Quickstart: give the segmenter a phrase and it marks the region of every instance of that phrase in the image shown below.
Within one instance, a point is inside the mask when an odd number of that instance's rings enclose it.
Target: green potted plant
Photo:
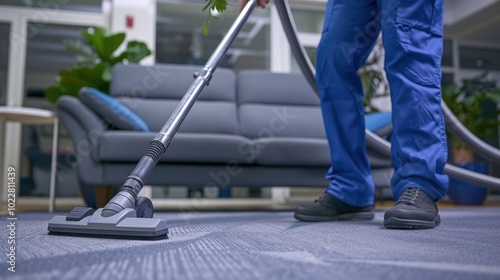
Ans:
[[[484,107],[487,103],[496,104],[500,102],[500,89],[495,87],[495,82],[487,80],[484,74],[478,77],[463,80],[461,85],[442,86],[442,96],[444,101],[462,124],[480,139],[488,140],[497,136],[500,122],[496,117],[500,112],[497,108],[489,109],[488,115],[484,113]],[[448,135],[452,145],[453,157],[453,162],[469,162],[474,160],[474,156],[472,152],[465,144],[455,137]]]
[[[66,49],[76,53],[76,65],[69,69],[64,69],[59,72],[53,85],[49,87],[45,90],[45,97],[50,103],[55,103],[60,96],[67,95],[78,97],[79,90],[83,87],[91,87],[99,90],[104,93],[109,93],[109,87],[112,76],[112,67],[118,63],[138,63],[144,58],[152,53],[145,43],[137,41],[129,41],[122,52],[117,53],[118,48],[120,48],[124,42],[126,37],[125,33],[108,34],[104,28],[100,27],[91,27],[82,32],[85,41],[75,40],[68,40],[64,42]]]
[[[463,80],[460,85],[443,86],[442,91],[443,100],[463,125],[479,138],[485,141],[489,141],[497,139],[500,122],[498,116],[500,112],[497,108],[497,105],[500,101],[500,89],[495,87],[496,82],[486,79],[486,73],[475,78]],[[448,140],[450,144],[451,156],[451,160],[455,164],[463,168],[483,173],[488,173],[489,165],[474,154],[473,151],[457,138],[452,135],[448,134]],[[487,195],[487,189],[480,186],[476,186],[457,180],[451,179],[448,195],[454,204],[469,205],[482,205]]]

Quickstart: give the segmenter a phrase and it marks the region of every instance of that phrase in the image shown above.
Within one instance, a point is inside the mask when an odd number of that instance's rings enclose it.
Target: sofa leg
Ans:
[[[110,199],[112,198],[113,194],[113,187],[111,186],[96,186],[95,189],[95,194],[96,198],[97,208],[103,208]]]

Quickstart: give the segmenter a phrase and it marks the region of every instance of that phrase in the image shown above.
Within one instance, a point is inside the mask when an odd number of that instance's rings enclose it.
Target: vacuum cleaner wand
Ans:
[[[229,30],[207,62],[204,68],[199,72],[194,73],[195,80],[181,100],[169,119],[151,142],[147,153],[139,162],[131,174],[125,182],[121,191],[107,203],[102,213],[105,216],[111,216],[127,208],[133,208],[134,202],[143,186],[143,182],[145,182],[156,165],[161,156],[166,150],[175,134],[203,89],[209,83],[214,71],[217,67],[249,16],[255,5],[256,0],[253,0],[248,2]]]
[[[122,237],[148,239],[167,238],[168,230],[164,220],[153,219],[153,205],[148,198],[138,196],[144,184],[155,167],[160,158],[165,152],[175,134],[205,86],[209,84],[212,75],[254,8],[257,0],[250,0],[243,9],[203,68],[198,72],[194,73],[195,80],[183,97],[169,119],[151,142],[147,152],[141,159],[125,181],[120,192],[113,197],[105,206],[94,213],[91,208],[79,207],[74,208],[66,217],[56,216],[49,222],[48,231],[53,234],[61,234]]]

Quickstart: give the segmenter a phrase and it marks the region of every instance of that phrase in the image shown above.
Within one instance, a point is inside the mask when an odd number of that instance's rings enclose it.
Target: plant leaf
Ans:
[[[102,61],[106,61],[107,62],[111,60],[113,56],[113,53],[121,46],[125,39],[125,33],[118,33],[103,38],[104,45],[104,49],[102,54],[100,57]]]
[[[217,11],[221,13],[225,11],[227,7],[227,3],[226,0],[215,0],[215,2],[213,6]]]
[[[49,102],[55,104],[59,97],[60,97],[64,95],[69,95],[62,91],[62,88],[56,85],[53,86],[51,86],[46,89],[45,90],[45,97]],[[72,95],[76,97],[78,96],[74,95]]]
[[[104,82],[109,83],[111,82],[112,78],[112,71],[111,67],[105,67],[104,71],[102,73],[101,78]]]
[[[104,39],[106,35],[106,32],[104,28],[100,27],[93,27],[86,30],[83,34],[87,41],[92,47],[95,51],[99,57],[103,58],[105,51],[105,44]]]
[[[87,43],[83,42],[80,40],[64,40],[63,43],[65,46],[66,50],[76,52],[76,62],[77,66],[85,66],[83,65],[91,66],[98,57],[91,47]]]
[[[94,27],[84,32],[84,36],[87,40],[89,44],[95,51],[97,55],[101,61],[109,62],[113,59],[113,54],[125,40],[125,33],[118,33],[111,35],[107,36],[105,29],[101,27]]]
[[[94,27],[82,32],[86,42],[75,40],[65,40],[66,49],[76,52],[76,67],[68,69],[61,70],[56,77],[54,84],[45,90],[46,99],[51,103],[55,103],[60,96],[67,95],[78,97],[79,90],[83,87],[93,87],[105,93],[109,93],[109,87],[112,76],[112,68],[114,64],[127,60],[136,63],[152,53],[144,42],[132,41],[128,43],[126,49],[117,58],[113,55],[116,51],[123,43],[125,39],[125,34],[121,33],[113,34],[108,36],[105,29],[101,27]]]
[[[214,0],[208,0],[207,4],[203,7],[202,11],[204,11],[210,7],[214,6],[213,5]]]
[[[204,36],[207,36],[209,31],[209,23],[208,21],[206,22],[205,23],[202,28],[202,32]]]
[[[132,63],[137,63],[152,53],[145,43],[137,41],[131,41],[127,43],[127,47],[126,48],[120,55],[116,57],[111,60],[111,64],[113,65],[117,63],[122,62],[125,60]]]

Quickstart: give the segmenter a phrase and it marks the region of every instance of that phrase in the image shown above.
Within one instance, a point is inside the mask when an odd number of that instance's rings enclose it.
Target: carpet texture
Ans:
[[[500,279],[500,208],[491,209],[441,210],[442,224],[433,230],[387,230],[382,227],[383,212],[377,212],[374,221],[309,223],[295,221],[291,212],[198,212],[156,213],[155,217],[166,218],[170,231],[170,239],[159,241],[141,241],[55,236],[47,235],[47,223],[53,215],[45,213],[26,213],[17,215],[16,230],[16,273],[7,271],[7,239],[8,231],[6,217],[1,218],[1,247],[0,279],[237,279]]]

